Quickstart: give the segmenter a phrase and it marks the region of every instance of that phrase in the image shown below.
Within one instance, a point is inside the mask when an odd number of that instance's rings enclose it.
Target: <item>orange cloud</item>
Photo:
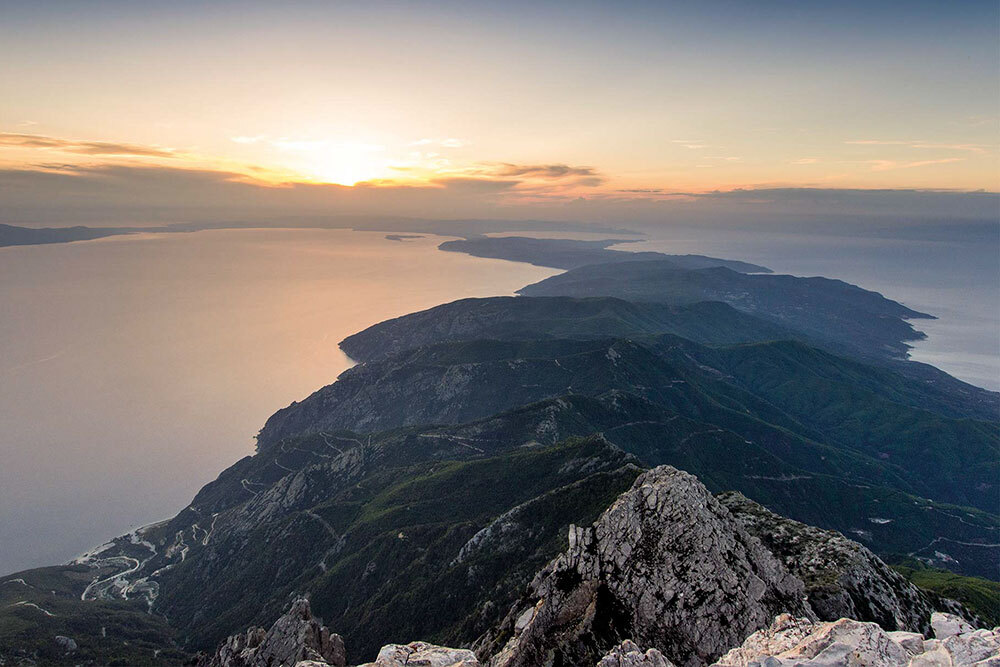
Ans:
[[[178,156],[173,149],[124,143],[95,141],[78,141],[62,139],[44,135],[11,133],[0,132],[0,146],[43,149],[78,154],[100,156],[129,156],[142,157],[173,158]]]

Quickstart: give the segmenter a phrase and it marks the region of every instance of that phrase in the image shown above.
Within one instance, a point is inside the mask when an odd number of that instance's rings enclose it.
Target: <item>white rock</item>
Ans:
[[[674,667],[672,663],[664,657],[662,653],[654,648],[649,649],[644,652],[640,647],[630,640],[625,640],[601,659],[596,667]]]
[[[934,612],[931,617],[931,624],[935,639],[945,639],[954,635],[974,631],[973,627],[963,619],[955,615],[941,612]]]
[[[714,667],[1000,667],[1000,630],[971,630],[942,639],[925,640],[920,634],[904,632],[885,632],[876,624],[843,619],[833,622],[816,622],[783,615],[777,617],[771,627],[749,636],[742,645],[726,654]]]
[[[941,642],[940,648],[948,653],[953,665],[975,665],[990,661],[994,664],[1000,665],[1000,633],[995,629],[991,631],[983,629],[949,637]]]
[[[924,645],[925,641],[923,635],[918,633],[902,631],[894,631],[886,633],[890,638],[898,643],[912,655],[916,655],[925,652]]]
[[[430,644],[423,642],[415,642],[405,645],[392,644],[382,647],[375,661],[358,667],[480,667],[478,660],[472,651],[465,649],[455,649]]]

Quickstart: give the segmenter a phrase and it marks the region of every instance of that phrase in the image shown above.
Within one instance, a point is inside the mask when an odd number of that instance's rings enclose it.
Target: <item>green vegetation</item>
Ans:
[[[189,656],[175,643],[176,633],[161,616],[149,614],[144,601],[80,601],[80,594],[97,572],[85,566],[63,566],[37,569],[0,578],[0,657],[16,664],[19,659],[31,659],[45,665],[71,665],[90,664],[129,667],[133,666],[182,664]],[[56,636],[68,637],[77,644],[77,649],[70,654],[54,640]]]
[[[484,339],[506,340],[585,339],[616,337],[636,337],[669,333],[701,343],[715,345],[797,338],[802,336],[786,328],[739,311],[721,302],[703,302],[678,306],[656,303],[634,303],[615,298],[525,297],[495,297],[479,299],[465,299],[379,323],[343,340],[340,345],[349,356],[362,362],[382,358],[429,344]]]
[[[801,335],[875,358],[898,358],[905,354],[907,341],[921,338],[905,318],[930,317],[905,307],[878,294],[841,281],[822,278],[801,278],[785,275],[744,274],[721,267],[696,270],[679,270],[667,260],[647,260],[581,267],[522,288],[519,293],[526,296],[615,297],[637,302],[653,302],[680,305],[706,301],[722,301],[737,309],[797,331]]]
[[[1000,583],[977,577],[962,576],[948,571],[932,568],[912,559],[908,559],[893,567],[918,586],[939,595],[959,601],[983,618],[990,627],[1000,626]]]

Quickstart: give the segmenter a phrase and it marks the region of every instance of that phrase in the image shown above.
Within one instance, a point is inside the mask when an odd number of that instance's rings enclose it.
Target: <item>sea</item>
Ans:
[[[0,574],[66,561],[111,537],[174,514],[222,470],[255,450],[254,436],[271,413],[329,383],[354,363],[338,349],[339,340],[374,323],[463,297],[512,294],[519,287],[558,273],[550,269],[436,250],[441,236],[390,241],[385,234],[344,230],[248,229],[120,236],[73,243],[0,248]]]

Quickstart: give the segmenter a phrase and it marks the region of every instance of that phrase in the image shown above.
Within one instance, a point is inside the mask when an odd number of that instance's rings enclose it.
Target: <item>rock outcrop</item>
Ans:
[[[54,637],[54,642],[63,650],[68,654],[77,650],[78,646],[76,641],[69,637],[60,635]]]
[[[331,667],[344,667],[346,663],[344,644],[340,636],[332,633],[318,620],[313,618],[308,600],[300,597],[293,602],[288,612],[277,619],[269,631],[259,627],[250,628],[246,632],[231,636],[223,642],[212,657],[207,656],[197,664],[201,667],[290,667],[304,661],[310,661]]]
[[[646,472],[590,528],[570,527],[568,550],[549,563],[534,579],[526,596],[510,612],[498,631],[479,642],[480,655],[493,655],[491,667],[532,667],[545,664],[576,665],[594,664],[624,639],[658,649],[679,666],[694,667],[708,664],[756,630],[767,627],[776,614],[786,612],[813,618],[802,583],[736,521],[730,513],[695,477],[666,465]]]
[[[795,575],[804,582],[810,605],[821,621],[832,621],[843,618],[875,622],[888,631],[901,630],[929,634],[932,612],[945,609],[968,617],[973,622],[981,622],[957,603],[926,593],[888,566],[866,547],[845,537],[836,531],[824,530],[777,515],[739,493],[729,492],[717,496],[747,532],[756,537]]]
[[[876,623],[842,619],[831,622],[817,622],[784,614],[776,618],[772,625],[749,636],[742,645],[730,651],[712,667],[972,667],[997,667],[1000,663],[1000,630],[973,630],[967,626],[961,626],[965,632],[925,640],[920,634],[901,631],[885,631]],[[943,632],[951,632],[963,623],[958,617],[942,615]]]
[[[934,637],[938,639],[945,639],[952,636],[973,631],[975,628],[964,619],[956,615],[946,613],[936,612],[931,616],[930,624],[933,630]]]
[[[643,651],[640,647],[630,640],[626,640],[614,648],[597,663],[597,667],[674,667],[672,663],[664,657],[662,653],[656,649],[650,649]]]
[[[366,663],[358,667],[481,667],[478,659],[472,651],[465,649],[455,649],[430,644],[423,642],[414,642],[406,645],[392,644],[383,647],[374,662]]]

